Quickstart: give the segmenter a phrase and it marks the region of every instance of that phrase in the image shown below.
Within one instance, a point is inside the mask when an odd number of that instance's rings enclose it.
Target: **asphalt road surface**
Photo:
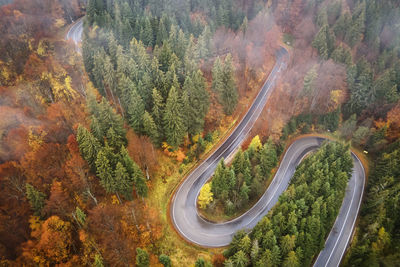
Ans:
[[[243,229],[249,231],[263,218],[276,203],[280,195],[285,191],[288,186],[297,166],[308,152],[317,149],[325,139],[314,137],[308,137],[297,140],[287,150],[276,174],[268,189],[254,206],[241,216],[231,221],[223,223],[212,223],[201,218],[197,212],[196,202],[200,189],[211,177],[220,159],[230,157],[242,143],[258,118],[270,94],[278,73],[285,68],[289,53],[282,47],[276,53],[276,64],[252,105],[242,120],[231,134],[220,147],[189,175],[174,194],[171,205],[171,215],[172,223],[180,234],[187,240],[198,245],[208,247],[219,247],[228,245],[236,231]],[[316,260],[314,266],[321,267],[339,266],[351,238],[361,203],[365,184],[365,171],[360,161],[355,154],[352,155],[354,163],[353,173],[347,187],[345,196],[338,216],[325,244],[325,248],[321,251]],[[78,51],[81,51],[78,44],[81,42],[83,26],[83,17],[72,25],[65,38],[67,40],[72,39],[76,45]]]
[[[365,171],[361,162],[354,153],[352,155],[354,164],[352,176],[349,181],[344,199],[338,216],[325,243],[325,247],[320,253],[314,265],[316,267],[328,267],[339,266],[350,240],[352,235],[362,199],[365,183]]]
[[[65,39],[68,40],[73,40],[76,46],[77,51],[80,51],[79,45],[77,45],[81,42],[83,29],[83,19],[85,17],[78,19],[71,27],[67,33]]]

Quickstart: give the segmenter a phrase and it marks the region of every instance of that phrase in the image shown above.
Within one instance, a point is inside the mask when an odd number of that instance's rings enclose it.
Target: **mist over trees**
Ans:
[[[262,193],[260,183],[266,183],[288,139],[304,133],[327,132],[368,153],[370,173],[354,238],[342,264],[346,266],[395,266],[399,261],[399,213],[400,63],[399,4],[397,0],[249,0],[142,0],[0,0],[0,221],[0,265],[34,266],[38,265],[107,266],[148,265],[181,266],[223,266],[226,259],[226,266],[290,266],[309,265],[322,246],[336,215],[347,179],[348,152],[345,145],[328,144],[299,167],[293,181],[276,206],[257,226],[251,234],[238,233],[224,255],[188,246],[170,229],[165,215],[169,195],[190,166],[221,137],[220,121],[227,127],[243,112],[272,66],[275,49],[284,42],[291,47],[287,71],[283,72],[260,119],[261,128],[252,129],[260,138],[267,143],[252,142],[247,150],[238,152],[231,165],[220,164],[213,180],[203,193],[201,203],[210,207],[211,200],[223,203],[227,213],[244,207]],[[76,52],[76,45],[63,39],[70,24],[86,14],[81,55]]]
[[[181,145],[185,135],[193,136],[203,131],[205,117],[209,108],[210,99],[207,82],[200,68],[201,64],[212,59],[214,51],[211,40],[214,31],[221,26],[237,31],[247,18],[253,18],[261,8],[262,1],[251,1],[247,3],[236,1],[155,1],[93,1],[88,3],[83,42],[83,55],[85,66],[89,76],[102,95],[111,100],[115,106],[125,114],[127,120],[136,133],[148,135],[157,146],[165,141],[174,147]],[[235,109],[238,102],[238,90],[234,76],[235,70],[231,55],[226,55],[219,74],[213,72],[213,84],[219,84],[213,87],[226,115],[231,115]],[[197,12],[204,15],[199,17],[189,15]]]

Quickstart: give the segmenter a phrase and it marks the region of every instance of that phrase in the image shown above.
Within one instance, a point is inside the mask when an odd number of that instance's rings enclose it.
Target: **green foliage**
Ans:
[[[148,267],[150,264],[149,254],[144,250],[140,248],[136,248],[136,266],[139,267]]]
[[[357,234],[357,242],[351,250],[345,266],[361,266],[365,265],[372,266],[378,266],[383,263],[387,266],[395,266],[398,262],[399,254],[398,246],[399,242],[400,210],[400,181],[395,178],[400,176],[400,146],[398,141],[380,153],[373,165],[372,171],[368,178],[368,185],[365,194],[365,202],[362,207],[359,231]]]
[[[165,112],[163,116],[164,129],[167,142],[171,145],[175,147],[179,146],[183,140],[185,134],[184,123],[182,116],[182,107],[180,98],[179,98],[177,90],[173,86],[169,93],[165,108]]]
[[[315,38],[312,43],[312,45],[318,52],[322,59],[327,60],[330,56],[333,51],[335,42],[335,37],[334,35],[327,24],[326,24],[322,26],[320,30],[315,37]]]
[[[205,80],[202,73],[199,69],[198,71],[187,77],[184,84],[183,88],[183,92],[187,97],[184,113],[186,116],[187,130],[189,134],[194,135],[198,133],[203,129],[204,123],[204,118],[208,111],[209,105],[209,95],[206,88]]]
[[[214,78],[221,79],[215,83],[220,85],[217,91],[219,95],[219,102],[222,104],[225,114],[231,115],[235,109],[238,102],[238,93],[236,84],[235,79],[235,69],[233,65],[232,57],[229,53],[225,59],[220,77],[218,75]]]
[[[28,183],[26,183],[25,186],[25,191],[26,197],[28,200],[35,215],[37,216],[41,216],[41,212],[45,204],[46,195],[38,190],[34,187]]]
[[[161,264],[162,263],[164,267],[170,267],[172,266],[171,259],[169,258],[170,257],[164,254],[162,254],[159,256],[159,260]]]
[[[146,111],[145,110],[143,117],[143,131],[146,135],[150,137],[150,138],[154,144],[158,144],[159,142],[159,135],[157,126],[154,121],[151,115]]]
[[[95,255],[94,264],[93,263],[94,267],[104,267],[104,265],[102,257],[100,254],[97,254]]]
[[[234,237],[229,248],[224,254],[232,263],[248,265],[250,259],[255,262],[257,266],[277,265],[290,266],[310,265],[313,258],[323,246],[323,242],[326,234],[332,226],[340,208],[352,167],[352,159],[347,147],[339,143],[327,142],[314,154],[305,159],[298,167],[295,173],[290,186],[281,196],[278,202],[268,215],[259,222],[250,235],[250,243],[247,235],[243,232],[238,232]],[[251,244],[255,244],[251,249]]]
[[[82,157],[87,161],[89,165],[93,167],[97,158],[97,155],[99,151],[101,146],[97,139],[84,127],[80,125],[79,124],[77,131],[77,140]]]
[[[145,111],[145,107],[143,101],[141,97],[137,92],[137,91],[133,89],[130,93],[129,103],[127,109],[126,108],[127,118],[130,125],[137,133],[141,133],[143,130],[143,118]]]
[[[86,221],[86,214],[78,207],[76,207],[75,214],[76,214],[76,218],[80,225],[85,225]]]
[[[221,160],[218,165],[211,181],[211,191],[213,194],[215,200],[224,203],[226,214],[233,214],[237,209],[246,205],[248,201],[259,197],[262,192],[264,182],[269,179],[271,170],[276,166],[278,161],[275,146],[270,140],[262,146],[255,137],[251,147],[246,151],[239,150],[236,154],[230,167],[228,167],[224,164],[224,160]]]

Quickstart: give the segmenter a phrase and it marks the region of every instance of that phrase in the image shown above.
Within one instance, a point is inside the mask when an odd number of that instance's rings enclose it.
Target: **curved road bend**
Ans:
[[[327,239],[326,240],[324,249],[320,253],[313,267],[334,267],[339,266],[348,245],[354,229],[355,224],[362,200],[365,183],[365,170],[359,158],[353,153],[352,154],[353,162],[354,164],[352,176],[349,181],[346,189],[346,193],[340,209],[339,214]]]
[[[83,29],[83,19],[84,17],[80,18],[70,27],[70,28],[66,35],[65,40],[70,40],[71,38],[74,42],[76,46],[76,48],[79,52],[79,48],[78,43],[81,42]]]
[[[231,134],[220,147],[196,168],[185,180],[178,189],[174,195],[171,204],[171,219],[175,227],[182,236],[189,241],[202,246],[215,247],[225,246],[229,244],[235,232],[243,228],[251,229],[264,214],[260,214],[258,208],[265,203],[262,201],[236,220],[222,224],[215,224],[205,221],[197,214],[196,201],[198,195],[201,188],[212,175],[220,159],[227,158],[234,153],[237,148],[242,144],[263,109],[274,84],[277,74],[286,67],[286,60],[288,57],[288,53],[284,48],[280,48],[276,53],[276,63],[269,76],[247,113]],[[276,179],[271,183],[278,183]],[[257,214],[261,216],[255,218]]]
[[[171,212],[172,222],[180,234],[189,241],[203,246],[216,247],[228,245],[236,231],[242,229],[251,230],[261,218],[267,214],[277,201],[280,195],[287,187],[296,167],[304,155],[320,146],[323,139],[317,138],[305,138],[297,141],[289,147],[271,184],[259,201],[246,213],[232,221],[220,224],[210,223],[198,216],[196,205],[196,200],[201,187],[212,175],[218,162],[222,157],[227,158],[240,145],[260,114],[266,102],[276,74],[286,66],[282,58],[287,57],[287,51],[282,48],[277,53],[277,62],[269,77],[245,117],[226,141],[202,164],[187,177],[173,197]],[[334,225],[325,243],[325,247],[319,254],[314,266],[319,267],[338,266],[344,254],[351,237],[361,202],[365,183],[365,171],[360,161],[353,153],[354,166],[353,173],[346,190],[346,194]],[[66,40],[72,39],[77,44],[81,41],[83,21],[82,17],[71,27],[66,36]]]

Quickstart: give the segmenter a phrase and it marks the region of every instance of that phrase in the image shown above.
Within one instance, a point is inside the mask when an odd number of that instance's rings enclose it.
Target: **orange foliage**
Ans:
[[[141,168],[145,173],[147,169],[149,173],[152,174],[156,171],[158,165],[157,152],[151,142],[149,137],[145,136],[139,136],[134,133],[130,128],[127,132],[128,146],[127,148],[130,155],[136,163],[140,164]]]
[[[65,171],[63,167],[67,156],[67,149],[65,145],[56,144],[52,143],[45,143],[36,151],[31,151],[25,154],[21,161],[21,166],[27,179],[27,182],[31,184],[38,189],[43,192],[48,192],[50,188],[49,187],[52,183],[53,179],[65,177]]]
[[[387,120],[389,124],[389,127],[387,131],[387,136],[389,140],[394,141],[394,140],[399,138],[400,136],[400,103],[398,103],[393,109],[389,111],[387,116]]]
[[[31,235],[34,239],[27,242],[24,247],[23,258],[28,262],[43,265],[52,265],[65,262],[71,257],[72,242],[72,228],[70,223],[62,220],[56,216],[52,216],[45,221],[39,228],[33,231]]]
[[[56,215],[64,219],[67,219],[73,209],[74,206],[70,204],[72,204],[70,200],[71,198],[63,187],[61,183],[61,182],[55,180],[52,184],[50,192],[50,196],[46,203],[45,209],[45,213],[49,215]]]
[[[224,266],[225,258],[223,255],[224,254],[215,254],[212,259],[213,266],[218,267],[222,267]]]

